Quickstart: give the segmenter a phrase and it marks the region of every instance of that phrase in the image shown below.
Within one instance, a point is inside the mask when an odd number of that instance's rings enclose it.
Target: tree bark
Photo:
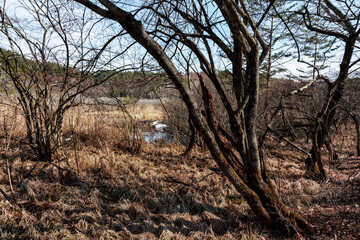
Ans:
[[[227,139],[221,133],[214,118],[214,113],[211,94],[204,83],[202,83],[203,99],[205,106],[206,120],[203,119],[188,88],[182,76],[161,47],[145,30],[141,22],[135,19],[132,14],[121,9],[109,0],[98,0],[106,9],[101,8],[87,0],[75,0],[104,17],[115,20],[140,44],[147,50],[167,74],[179,92],[188,110],[192,122],[204,141],[214,159],[224,174],[247,201],[249,205],[260,221],[272,228],[277,229],[290,235],[298,234],[312,234],[313,230],[310,224],[283,203],[269,179],[262,177],[267,175],[261,171],[259,152],[255,128],[259,86],[259,51],[257,41],[243,23],[234,2],[230,0],[216,1],[232,31],[237,34],[239,42],[248,41],[246,47],[250,47],[247,56],[247,76],[249,85],[247,89],[248,100],[242,99],[245,109],[240,108],[235,114],[228,103],[227,111],[229,115],[232,129],[237,130],[233,135],[238,136],[237,142],[241,144],[240,153],[242,162],[234,152],[237,148],[232,148]],[[241,80],[243,76],[236,76]]]
[[[190,130],[190,137],[189,142],[185,151],[180,155],[187,157],[191,152],[196,144],[197,140],[197,133],[195,128],[190,118],[189,117],[188,122]]]
[[[349,35],[346,41],[345,49],[342,61],[340,65],[340,70],[337,78],[335,82],[329,85],[329,92],[328,97],[324,103],[322,109],[317,116],[317,121],[314,125],[313,131],[311,139],[312,140],[311,155],[305,160],[307,172],[312,176],[317,179],[326,179],[326,173],[323,164],[321,156],[321,149],[325,142],[326,137],[330,137],[329,134],[329,130],[334,120],[335,113],[339,103],[343,96],[344,92],[345,85],[347,80],[352,57],[354,50],[356,40],[359,34],[359,32]]]

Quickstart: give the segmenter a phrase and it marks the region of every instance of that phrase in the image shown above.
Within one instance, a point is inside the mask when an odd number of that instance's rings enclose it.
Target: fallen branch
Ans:
[[[204,190],[197,187],[192,184],[186,183],[172,177],[168,177],[165,179],[169,182],[180,184],[185,185],[185,186],[193,188],[199,191],[204,191]]]
[[[309,157],[311,157],[311,153],[310,153],[306,151],[300,147],[294,144],[279,133],[272,129],[271,126],[268,126],[268,129],[283,140],[290,145],[295,148],[299,151],[305,154]]]
[[[0,191],[7,201],[11,204],[19,208],[20,208],[22,207],[18,204],[12,199],[11,198],[11,197],[7,195],[5,191],[3,191],[0,187]]]

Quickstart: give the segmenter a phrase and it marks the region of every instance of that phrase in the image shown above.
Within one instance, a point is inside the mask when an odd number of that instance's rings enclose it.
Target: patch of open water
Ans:
[[[172,135],[169,130],[169,127],[165,124],[161,123],[160,121],[156,120],[157,121],[150,122],[146,122],[149,127],[150,125],[150,130],[152,131],[143,131],[142,134],[143,137],[146,142],[153,143],[164,142],[168,142],[170,143],[174,141],[174,137]]]

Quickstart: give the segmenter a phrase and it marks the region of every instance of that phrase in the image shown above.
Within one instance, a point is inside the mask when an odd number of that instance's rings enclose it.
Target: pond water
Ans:
[[[170,143],[174,141],[174,138],[170,132],[168,131],[169,127],[165,124],[164,124],[157,120],[146,124],[150,125],[151,131],[144,131],[143,130],[142,135],[145,141],[151,143],[168,142]]]
[[[142,132],[142,135],[145,141],[150,143],[167,142],[173,142],[174,138],[169,132]]]

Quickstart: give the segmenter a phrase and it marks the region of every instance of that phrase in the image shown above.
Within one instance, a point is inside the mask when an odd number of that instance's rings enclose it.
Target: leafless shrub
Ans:
[[[15,7],[23,9],[27,14],[28,19],[18,19],[10,12],[12,8],[7,3],[1,6],[1,37],[7,40],[8,50],[0,49],[0,63],[2,85],[2,89],[8,97],[15,94],[26,124],[27,143],[37,156],[32,160],[52,161],[56,153],[61,149],[62,141],[62,125],[65,112],[77,105],[82,94],[90,89],[103,83],[119,72],[117,68],[110,74],[103,74],[106,63],[98,61],[99,56],[103,54],[111,40],[100,50],[96,48],[91,29],[87,24],[94,20],[90,17],[79,17],[76,13],[53,1],[42,1],[26,0],[18,3]],[[86,39],[75,36],[86,31]],[[90,41],[93,47],[87,47]],[[122,65],[121,70],[127,67]]]

